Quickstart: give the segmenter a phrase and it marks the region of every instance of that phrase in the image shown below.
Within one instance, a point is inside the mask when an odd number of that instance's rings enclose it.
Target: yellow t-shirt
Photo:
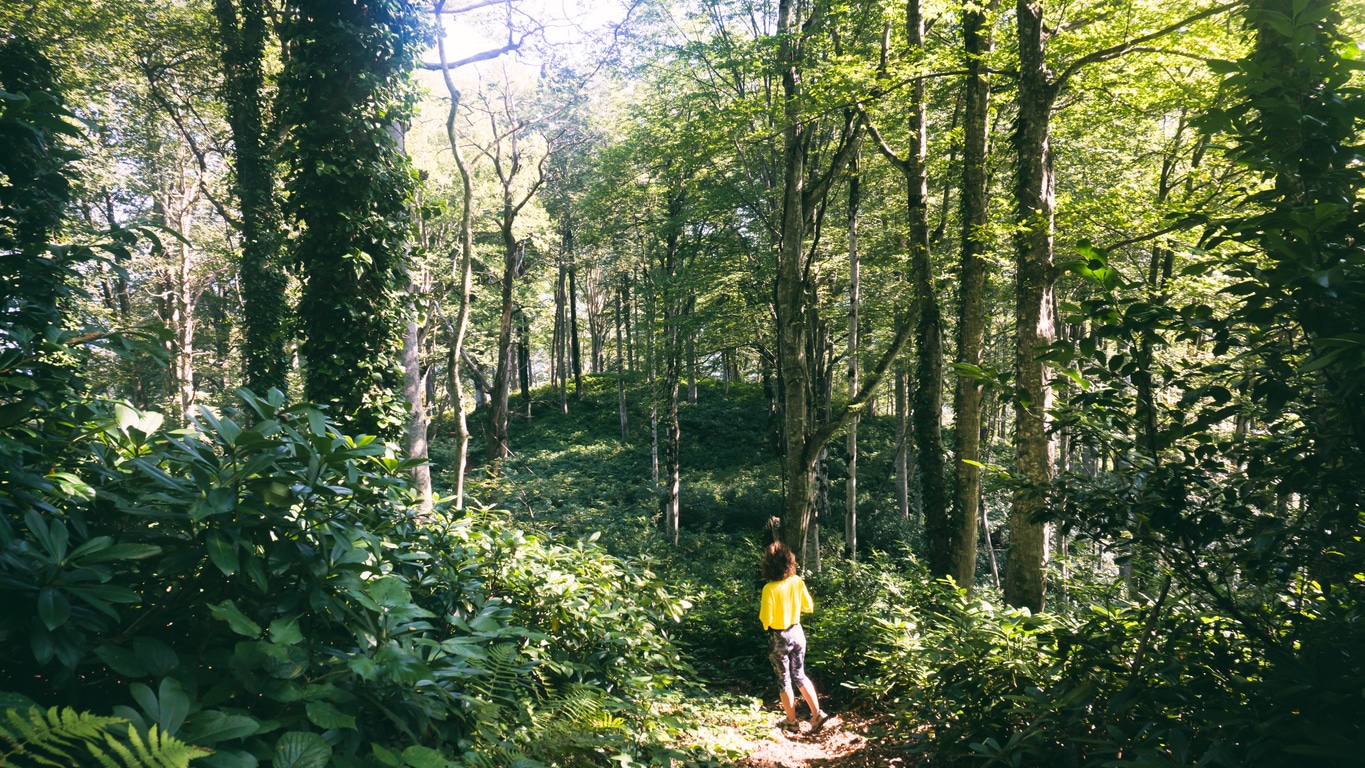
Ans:
[[[769,582],[763,587],[759,617],[765,628],[783,630],[800,623],[801,612],[813,612],[813,602],[810,594],[801,578],[794,575],[784,580]]]

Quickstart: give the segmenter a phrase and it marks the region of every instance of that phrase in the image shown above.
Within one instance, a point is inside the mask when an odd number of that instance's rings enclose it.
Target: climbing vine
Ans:
[[[306,398],[330,407],[334,416],[351,430],[394,436],[400,427],[405,412],[398,395],[403,375],[396,354],[401,347],[402,293],[405,286],[405,253],[411,225],[408,208],[414,178],[397,140],[414,103],[408,75],[417,53],[419,24],[414,6],[405,0],[341,3],[324,0],[296,0],[290,4],[280,33],[286,54],[281,80],[279,114],[287,131],[281,151],[287,165],[284,214],[294,226],[290,248],[303,285],[298,307]]]

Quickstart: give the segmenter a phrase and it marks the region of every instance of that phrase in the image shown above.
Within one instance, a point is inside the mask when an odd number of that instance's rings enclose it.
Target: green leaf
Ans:
[[[147,544],[116,544],[94,552],[84,557],[82,562],[90,564],[120,560],[129,560],[142,559],[159,554],[163,550],[159,546]]]
[[[186,726],[182,734],[183,738],[191,743],[206,745],[217,742],[240,738],[254,734],[261,728],[259,722],[250,716],[227,714],[217,710],[208,710],[198,713]]]
[[[291,731],[282,735],[276,744],[272,764],[273,768],[324,768],[331,758],[331,749],[319,734],[309,732]]]
[[[96,655],[110,668],[122,675],[133,678],[146,676],[148,671],[138,658],[135,652],[114,645],[100,645],[95,651]]]
[[[385,576],[371,581],[366,585],[366,590],[373,600],[382,607],[391,608],[405,606],[412,602],[406,585],[401,578],[393,576]]]
[[[240,563],[236,547],[217,529],[209,531],[206,537],[206,546],[210,560],[222,571],[224,575],[230,576],[236,573],[240,567]]]
[[[65,624],[69,618],[71,611],[70,604],[66,596],[59,591],[51,587],[45,587],[39,590],[37,598],[37,611],[40,619],[49,630],[53,630]]]
[[[153,677],[163,677],[180,665],[179,657],[169,646],[159,640],[149,637],[139,636],[134,638],[132,642],[138,661]]]
[[[190,700],[177,680],[168,676],[161,681],[158,690],[158,699],[159,707],[157,722],[163,732],[169,735],[175,735],[186,718],[190,710]]]
[[[312,702],[306,705],[306,712],[309,720],[315,725],[321,728],[330,730],[339,728],[356,729],[356,721],[354,716],[342,712],[329,702]]]
[[[299,627],[299,617],[289,617],[272,620],[269,631],[271,642],[281,645],[291,645],[299,643],[304,639]]]
[[[446,768],[453,763],[437,750],[419,745],[412,745],[403,750],[402,756],[403,762],[411,768]]]
[[[258,639],[262,633],[261,627],[240,611],[231,600],[225,600],[218,604],[209,606],[211,612],[214,617],[227,622],[231,631],[244,636]]]

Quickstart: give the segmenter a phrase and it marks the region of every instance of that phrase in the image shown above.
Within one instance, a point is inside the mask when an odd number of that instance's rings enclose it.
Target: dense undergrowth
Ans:
[[[988,586],[972,595],[929,577],[912,553],[918,542],[913,528],[882,526],[901,535],[853,562],[841,557],[838,531],[827,525],[822,571],[807,575],[818,609],[804,621],[810,641],[807,669],[831,705],[889,715],[906,758],[930,765],[1350,765],[1364,742],[1359,587],[1323,589],[1305,578],[1295,593],[1262,605],[1254,599],[1221,606],[1148,553],[1140,578],[1122,579],[1109,553],[1078,539],[1069,565],[1071,582],[1055,569],[1051,577],[1059,592],[1044,615],[1008,608]],[[575,535],[601,530],[601,542],[618,554],[640,557],[692,604],[673,634],[699,678],[715,690],[736,690],[771,700],[775,695],[755,614],[764,501],[778,492],[777,463],[764,447],[762,404],[751,387],[732,387],[732,397],[704,386],[697,404],[684,406],[684,484],[684,532],[677,549],[663,542],[656,497],[650,487],[648,429],[622,442],[611,380],[589,379],[591,389],[562,416],[553,392],[535,403],[534,418],[511,432],[515,456],[498,480],[479,479],[475,492],[503,498],[523,525]],[[869,431],[887,443],[887,426],[872,420]],[[873,502],[868,516],[885,515]]]

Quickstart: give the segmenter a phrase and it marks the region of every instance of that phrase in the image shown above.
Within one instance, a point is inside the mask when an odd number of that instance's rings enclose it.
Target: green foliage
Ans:
[[[7,766],[45,766],[62,767],[86,765],[104,768],[186,768],[192,760],[208,756],[209,750],[189,745],[151,726],[145,735],[130,726],[122,733],[115,727],[128,723],[120,717],[99,716],[66,708],[51,707],[45,712],[36,706],[28,709],[5,709],[0,720],[0,737],[9,747],[0,757],[0,764]]]
[[[410,119],[412,95],[406,79],[420,47],[416,10],[408,0],[339,4],[322,0],[301,0],[290,5],[280,36],[288,54],[280,81],[279,121],[289,129],[281,150],[287,163],[285,215],[301,225],[290,245],[304,285],[297,309],[303,339],[299,349],[305,360],[307,399],[328,406],[347,430],[396,437],[407,414],[398,396],[403,376],[395,351],[401,348],[408,243],[412,228],[409,213],[414,176],[393,135]]]

